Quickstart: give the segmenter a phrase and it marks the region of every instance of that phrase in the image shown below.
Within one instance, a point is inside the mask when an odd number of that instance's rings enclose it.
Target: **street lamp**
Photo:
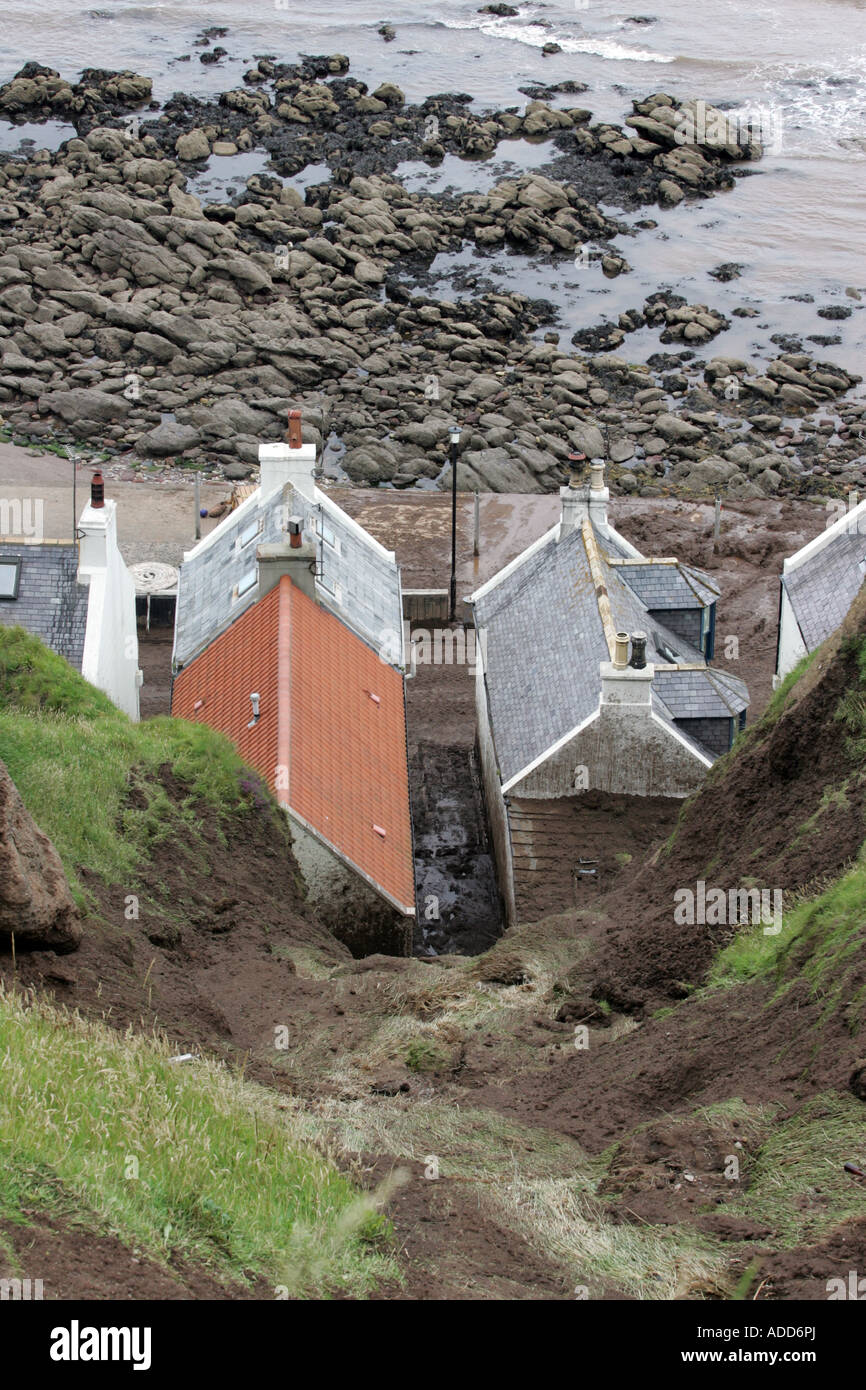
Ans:
[[[452,474],[451,557],[450,600],[450,621],[454,621],[456,617],[456,523],[457,501],[457,458],[461,432],[460,427],[455,424],[450,427],[450,458]]]

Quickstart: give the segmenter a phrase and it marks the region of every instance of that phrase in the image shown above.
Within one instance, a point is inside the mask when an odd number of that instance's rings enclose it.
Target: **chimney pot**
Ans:
[[[627,632],[617,632],[615,642],[615,652],[613,664],[618,669],[622,670],[628,666],[629,652],[629,636]]]
[[[646,644],[647,640],[646,633],[641,631],[637,631],[632,634],[632,654],[630,663],[631,667],[637,670],[641,670],[646,668]]]
[[[97,471],[92,475],[91,484],[91,506],[94,508],[104,508],[104,481],[101,471]]]
[[[302,540],[303,518],[294,514],[288,519],[287,528],[290,539],[290,546],[293,550],[302,547]]]
[[[290,448],[301,448],[303,445],[302,428],[302,415],[300,410],[288,410],[288,430],[287,437]]]
[[[590,485],[592,491],[598,491],[604,488],[604,460],[596,459],[591,462],[590,471]]]

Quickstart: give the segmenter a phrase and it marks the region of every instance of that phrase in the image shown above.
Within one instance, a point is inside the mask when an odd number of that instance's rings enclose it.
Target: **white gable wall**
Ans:
[[[702,754],[654,711],[652,701],[653,665],[637,669],[604,662],[599,666],[602,687],[598,709],[567,740],[561,740],[521,778],[509,783],[509,791],[521,797],[546,799],[577,794],[584,789],[637,796],[687,797],[699,787],[713,761]]]
[[[513,925],[516,920],[516,913],[513,874],[513,857],[507,808],[498,770],[496,754],[491,729],[487,697],[483,651],[479,649],[476,665],[476,703],[478,739],[483,790],[493,845],[498,884],[503,901],[507,926]]]
[[[79,521],[80,543],[78,579],[89,587],[87,618],[82,663],[82,676],[100,689],[135,722],[139,720],[139,691],[143,676],[139,668],[134,581],[124,562],[117,544],[115,500],[107,499],[103,507],[86,506]]]
[[[807,653],[807,648],[803,638],[788,595],[783,587],[780,610],[779,643],[776,674],[772,684],[776,689],[786,675],[796,667],[799,662]]]

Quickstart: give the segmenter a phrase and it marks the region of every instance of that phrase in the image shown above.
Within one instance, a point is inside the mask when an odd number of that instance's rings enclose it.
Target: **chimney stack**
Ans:
[[[652,709],[652,689],[654,666],[646,663],[646,634],[638,631],[631,635],[632,658],[628,661],[629,634],[617,631],[615,639],[615,652],[613,660],[600,663],[600,672],[602,684],[601,707],[617,706],[627,707],[632,715],[640,714],[649,716]]]
[[[289,484],[310,500],[314,500],[315,492],[314,472],[316,461],[316,446],[303,442],[301,411],[293,410],[288,413],[287,437],[285,441],[260,445],[258,453],[260,469],[260,499],[265,500]]]
[[[286,437],[290,448],[295,449],[303,448],[302,426],[302,416],[300,410],[288,410],[288,428]]]
[[[609,499],[609,489],[605,486],[604,477],[604,459],[592,459],[590,470],[589,505],[589,518],[596,526],[607,528],[607,506]]]
[[[257,554],[259,577],[259,598],[263,597],[276,587],[284,576],[288,576],[296,587],[314,602],[318,602],[315,584],[317,564],[316,546],[303,542],[301,532],[302,522],[300,518],[294,517],[290,519],[289,543],[262,544],[258,547]],[[296,523],[299,528],[296,532],[291,529],[292,523]]]
[[[604,530],[607,526],[607,505],[609,498],[609,490],[604,484],[604,460],[596,459],[591,462],[588,483],[579,484],[573,476],[568,486],[560,488],[561,512],[559,539],[561,540],[572,531],[581,527],[583,521],[588,519]]]

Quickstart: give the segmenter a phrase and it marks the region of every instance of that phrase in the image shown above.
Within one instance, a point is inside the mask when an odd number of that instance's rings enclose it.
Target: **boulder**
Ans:
[[[145,355],[154,359],[159,362],[169,362],[176,354],[178,349],[175,345],[160,335],[143,331],[135,334],[134,339],[134,347]]]
[[[173,163],[168,160],[158,160],[147,158],[137,158],[129,161],[123,165],[123,172],[124,180],[128,183],[143,183],[154,187],[161,186],[169,182],[175,170]]]
[[[130,402],[119,394],[113,394],[94,388],[73,388],[68,390],[48,392],[39,397],[39,410],[60,416],[67,423],[76,424],[83,420],[105,423],[126,417],[131,408]]]
[[[392,83],[386,82],[378,87],[372,94],[375,99],[388,105],[401,106],[405,103],[405,94],[399,87]]]
[[[155,457],[165,457],[181,453],[185,450],[197,446],[200,441],[200,432],[191,426],[175,422],[165,422],[138,438],[137,449],[139,453]]]
[[[200,128],[195,128],[177,138],[175,148],[178,158],[183,161],[192,161],[208,159],[210,155],[210,144],[204,131]]]
[[[570,437],[576,451],[584,454],[589,458],[598,458],[603,456],[605,451],[604,439],[601,430],[595,425],[587,423],[581,423],[573,430]]]
[[[568,197],[561,185],[540,175],[533,175],[518,195],[518,202],[541,213],[554,212],[569,206]]]
[[[609,456],[612,462],[619,463],[624,463],[632,459],[635,453],[635,445],[632,440],[625,438],[621,438],[612,441],[610,445]]]
[[[688,466],[686,481],[688,486],[709,487],[715,487],[728,481],[739,474],[739,470],[735,464],[723,458],[716,456],[708,456],[703,459]]]
[[[677,183],[671,179],[665,178],[660,181],[658,188],[659,201],[662,206],[674,206],[678,204],[682,201],[684,196],[683,191]]]
[[[185,413],[189,420],[203,433],[211,437],[230,438],[239,434],[248,434],[265,439],[273,429],[271,418],[267,413],[253,409],[241,399],[226,397],[207,407],[201,406],[190,407]]]
[[[467,450],[460,458],[457,471],[458,489],[471,491],[476,489],[504,493],[539,493],[545,490],[529,466],[518,457],[513,456],[504,447]],[[450,487],[450,468],[445,472],[441,486]]]
[[[702,438],[703,432],[701,428],[669,413],[663,413],[656,416],[653,423],[654,429],[668,443],[688,443],[695,442]]]

